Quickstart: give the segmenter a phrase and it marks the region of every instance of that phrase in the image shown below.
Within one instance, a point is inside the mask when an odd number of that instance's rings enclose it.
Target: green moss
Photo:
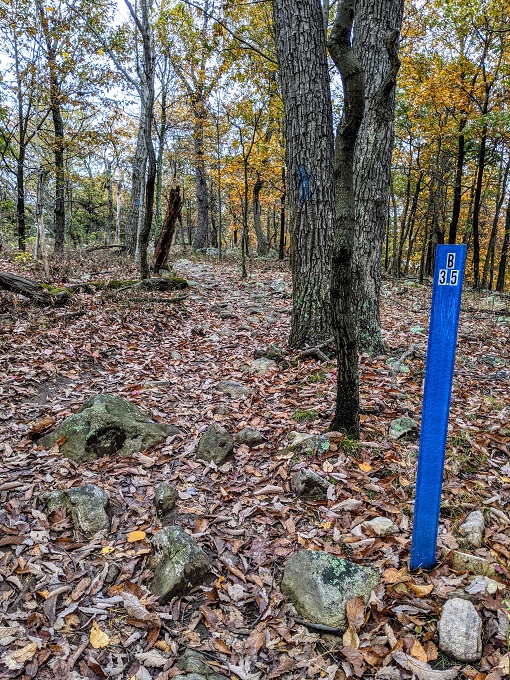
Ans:
[[[328,371],[324,369],[322,369],[312,373],[306,378],[306,382],[315,384],[322,383],[324,382],[328,373]]]
[[[317,411],[313,410],[298,410],[292,415],[292,419],[298,422],[306,422],[315,420],[318,416]]]
[[[67,290],[63,287],[55,287],[50,284],[40,283],[40,287],[44,290],[51,295],[56,295]]]

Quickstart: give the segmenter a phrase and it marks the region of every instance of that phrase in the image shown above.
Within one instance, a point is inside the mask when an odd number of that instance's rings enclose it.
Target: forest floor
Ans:
[[[189,646],[204,653],[218,673],[239,680],[371,677],[384,665],[397,670],[377,677],[411,677],[412,663],[405,671],[395,651],[429,664],[442,674],[413,669],[419,678],[440,680],[455,677],[495,680],[508,673],[508,641],[503,620],[509,608],[504,587],[492,595],[471,586],[474,574],[456,572],[451,565],[451,552],[459,547],[495,563],[501,585],[507,585],[510,551],[510,322],[508,297],[464,292],[446,460],[437,567],[429,573],[409,574],[408,567],[418,436],[394,442],[387,435],[392,419],[408,415],[419,422],[431,289],[411,281],[386,281],[381,302],[386,355],[361,358],[362,442],[335,437],[327,455],[300,459],[282,453],[290,431],[323,433],[332,418],[335,395],[335,366],[290,352],[263,376],[245,371],[256,350],[273,344],[285,349],[291,313],[290,274],[280,263],[251,264],[249,279],[241,279],[239,265],[175,255],[175,272],[193,283],[177,295],[132,289],[75,295],[65,307],[42,309],[15,295],[0,293],[0,678],[171,678],[178,674],[174,659]],[[81,466],[37,445],[37,431],[75,412],[87,398],[104,391],[133,401],[158,420],[179,426],[183,436],[132,459],[106,458]],[[364,615],[347,635],[332,635],[303,625],[278,587],[286,559],[300,548],[323,550],[378,569],[383,574]],[[165,480],[178,488],[177,520],[212,558],[213,576],[202,586],[162,607],[150,596],[151,537],[161,528],[153,503],[155,486]],[[483,658],[470,665],[455,663],[438,650],[437,623],[443,604],[455,592],[472,599],[484,622]],[[45,492],[94,482],[109,493],[113,510],[112,531],[89,540],[75,532],[69,517],[45,513]],[[202,431],[215,420],[234,434],[248,424],[264,433],[267,442],[253,449],[238,445],[231,460],[216,469],[193,456]],[[134,274],[120,259],[96,253],[94,259],[62,261],[52,283],[129,278]],[[306,466],[335,481],[334,498],[307,503],[291,494],[289,476]],[[485,544],[479,549],[467,548],[457,529],[472,509],[482,509],[486,519]],[[399,533],[385,538],[361,534],[359,524],[382,514],[397,522]],[[220,380],[235,380],[253,388],[253,397],[234,401],[213,389]],[[0,269],[36,279],[41,275],[30,262],[1,260]],[[129,591],[152,616],[129,614],[116,594]],[[233,318],[221,319],[215,306],[226,302],[234,311]],[[98,649],[91,644],[91,632],[99,628],[106,636]],[[270,285],[283,278],[286,293],[276,292]],[[146,539],[130,542],[128,534],[144,531]]]

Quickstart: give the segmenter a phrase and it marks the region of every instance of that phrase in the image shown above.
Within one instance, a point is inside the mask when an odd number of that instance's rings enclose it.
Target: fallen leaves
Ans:
[[[102,649],[106,647],[110,644],[110,637],[103,631],[101,629],[95,620],[94,620],[91,627],[89,640],[91,645],[94,649]]]
[[[454,571],[449,551],[460,538],[456,528],[470,506],[482,508],[488,520],[487,544],[476,553],[498,567],[493,578],[504,588],[509,546],[510,467],[506,412],[492,407],[484,379],[455,381],[452,403],[452,444],[447,451],[440,539],[446,549],[437,568],[427,574],[410,574],[407,568],[417,449],[417,442],[389,442],[386,435],[391,420],[404,414],[419,418],[424,347],[409,364],[411,374],[398,374],[394,388],[385,356],[360,359],[364,439],[356,448],[341,434],[329,433],[330,450],[299,460],[284,450],[290,430],[316,434],[328,427],[335,391],[333,367],[290,357],[265,376],[247,375],[238,368],[250,360],[255,349],[287,337],[290,301],[266,294],[275,270],[258,269],[245,285],[230,264],[217,268],[189,261],[184,272],[199,282],[181,309],[170,308],[156,292],[137,305],[128,296],[73,298],[73,304],[87,307],[87,314],[66,322],[50,309],[45,322],[27,306],[12,314],[14,332],[0,334],[0,450],[3,464],[0,481],[0,643],[2,658],[42,680],[72,661],[83,677],[169,678],[180,673],[172,663],[186,646],[205,652],[219,673],[242,679],[323,677],[327,680],[374,676],[382,669],[429,680],[449,680],[451,669],[439,670],[436,622],[443,602],[456,590],[468,589],[474,578],[465,567]],[[127,459],[104,459],[81,466],[37,447],[37,434],[78,409],[87,396],[107,390],[138,403],[160,421],[177,425],[184,434],[153,450]],[[346,631],[310,631],[294,616],[278,587],[284,561],[299,547],[330,552],[379,569],[383,577],[367,606],[360,597],[348,601]],[[152,536],[160,527],[153,504],[155,486],[164,481],[176,485],[179,496],[174,517],[212,556],[216,580],[161,608],[150,595]],[[87,539],[77,534],[65,510],[45,515],[42,493],[86,483],[102,485],[112,498],[112,530],[108,536]],[[477,583],[469,592],[485,622],[484,656],[470,680],[506,670],[504,591],[493,598]],[[264,431],[265,443],[257,449],[238,446],[234,458],[219,467],[200,464],[192,456],[204,428],[215,420],[234,433],[249,425]],[[400,356],[407,343],[409,320],[418,316],[412,294],[389,297],[383,307],[389,354]],[[509,354],[493,319],[490,327],[474,328],[465,319],[458,357],[474,362],[480,352]],[[331,482],[326,500],[297,500],[290,491],[291,476],[304,464]],[[266,324],[249,318],[223,319],[209,313],[211,303],[226,298],[241,310],[255,295],[277,321]],[[381,515],[393,519],[400,533],[380,538],[363,531],[363,523]],[[215,390],[217,383],[228,378],[251,388],[250,398],[234,399]],[[321,414],[311,423],[295,423],[291,418],[297,407]],[[505,404],[507,385],[490,382],[491,399]],[[45,369],[37,357],[51,349],[51,365]],[[197,318],[201,320],[203,334],[192,333]],[[80,630],[89,631],[80,643]]]

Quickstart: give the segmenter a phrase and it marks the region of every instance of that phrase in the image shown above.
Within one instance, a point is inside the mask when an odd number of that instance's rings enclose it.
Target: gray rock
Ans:
[[[43,447],[48,449],[54,446],[58,441],[63,440],[59,445],[59,451],[65,456],[78,462],[84,462],[106,456],[119,454],[125,456],[136,454],[152,446],[162,443],[170,434],[176,434],[180,431],[173,426],[154,422],[138,407],[123,399],[109,394],[100,394],[86,401],[77,413],[67,418],[51,433],[38,440]]]
[[[482,621],[473,604],[469,600],[454,598],[447,601],[444,607],[438,624],[439,648],[447,655],[461,662],[473,662],[479,660],[482,655]]]
[[[205,430],[199,443],[196,454],[197,458],[207,462],[214,461],[217,465],[221,464],[226,457],[233,451],[234,445],[233,439],[226,429],[215,423]]]
[[[298,496],[302,497],[319,498],[323,499],[327,498],[327,491],[329,486],[329,482],[311,470],[307,469],[301,469],[291,477],[291,481],[290,482],[292,491]]]
[[[209,571],[210,567],[210,561],[207,555],[185,531],[176,526],[169,526],[164,528],[156,534],[153,540],[156,565],[154,571],[154,577],[151,584],[151,592],[158,597],[160,604],[164,604],[175,595],[188,593],[192,588],[200,583]]]
[[[487,560],[481,557],[458,551],[454,551],[452,555],[452,566],[454,570],[461,572],[467,572],[492,578],[499,575],[496,570],[494,565]]]
[[[270,359],[262,357],[262,358],[252,360],[246,369],[250,373],[254,373],[260,376],[263,376],[278,365],[276,362]]]
[[[397,440],[412,432],[416,430],[418,426],[417,422],[413,419],[409,417],[404,417],[393,420],[389,429],[389,439]]]
[[[310,621],[342,629],[347,626],[346,611],[346,603],[351,597],[360,596],[367,602],[374,587],[379,583],[380,575],[375,569],[364,567],[324,552],[303,550],[290,557],[285,565],[283,581],[281,586],[282,592],[290,598],[299,613]]]
[[[187,680],[225,680],[225,676],[216,673],[207,663],[206,657],[202,654],[192,649],[187,649],[181,657],[180,656],[175,665],[187,675],[181,675],[176,678],[184,678]]]
[[[368,521],[363,522],[360,527],[364,530],[367,529],[372,532],[377,536],[382,537],[392,535],[399,533],[399,528],[391,519],[380,516]]]
[[[223,393],[227,394],[233,399],[238,399],[251,396],[253,393],[251,389],[235,381],[226,380],[228,381],[222,381],[216,385],[216,389]]]
[[[173,486],[165,482],[163,482],[156,487],[154,501],[158,517],[164,517],[169,514],[175,505],[178,497],[178,492]]]
[[[269,288],[273,291],[281,294],[285,292],[285,287],[283,279],[281,279],[276,281],[269,284]]]
[[[402,361],[401,363],[399,359],[393,358],[389,358],[385,363],[393,369],[398,366],[398,372],[402,373],[406,373],[409,374],[410,372],[410,368]]]
[[[235,435],[235,440],[240,444],[245,444],[249,446],[256,446],[264,442],[265,438],[260,431],[254,428],[247,426]]]
[[[49,512],[59,509],[64,508],[70,513],[76,529],[89,536],[93,535],[101,531],[110,529],[110,522],[106,511],[109,501],[109,497],[104,490],[95,485],[90,484],[80,487],[73,487],[64,491],[56,491],[49,494],[46,499],[46,505]]]
[[[497,617],[498,633],[500,635],[505,639],[507,638],[510,627],[509,615],[507,610],[498,609],[496,613]]]
[[[174,351],[171,351],[170,356],[172,360],[181,360],[182,358],[182,356],[180,352],[176,350],[172,350]]]
[[[478,548],[482,545],[484,540],[485,522],[483,514],[481,511],[473,511],[468,516],[466,520],[459,528],[460,533],[464,535],[469,543],[474,547]]]
[[[312,435],[301,433],[290,433],[295,435],[288,446],[281,451],[281,453],[292,453],[298,456],[313,455],[316,451],[320,454],[328,451],[330,446],[330,440],[326,437],[322,435]]]

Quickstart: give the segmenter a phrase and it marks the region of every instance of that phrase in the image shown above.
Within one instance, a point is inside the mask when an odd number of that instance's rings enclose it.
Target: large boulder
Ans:
[[[65,456],[78,462],[84,462],[106,456],[119,454],[125,456],[136,454],[152,446],[162,443],[169,435],[176,434],[180,431],[173,426],[155,422],[145,413],[135,405],[121,398],[107,394],[101,394],[88,399],[82,406],[77,413],[67,418],[51,433],[43,437],[39,442],[44,447],[48,449],[58,443],[60,452]]]
[[[287,561],[281,586],[282,592],[290,598],[299,613],[307,619],[313,622],[341,629],[347,627],[346,604],[351,597],[361,596],[367,602],[374,587],[379,583],[380,575],[375,569],[362,566],[321,551],[302,550],[290,557]]]
[[[48,512],[64,508],[70,513],[76,529],[89,536],[93,535],[103,530],[109,530],[110,522],[106,511],[109,501],[109,497],[105,491],[96,485],[91,484],[80,487],[72,487],[66,490],[51,492],[46,498],[46,504]]]
[[[209,571],[210,567],[210,560],[206,554],[184,530],[176,526],[169,526],[164,528],[156,534],[153,540],[153,544],[155,551],[155,563],[154,576],[151,586],[152,593],[158,597],[160,604],[164,604],[175,595],[188,593],[194,586],[199,584]]]
[[[220,465],[227,456],[232,453],[234,446],[234,440],[227,430],[218,424],[214,423],[205,430],[199,443],[196,455],[199,459],[209,462],[214,461],[215,464]]]
[[[467,663],[477,661],[482,657],[482,621],[476,609],[470,601],[459,598],[452,598],[445,603],[438,625],[439,648],[447,655],[459,661]]]

